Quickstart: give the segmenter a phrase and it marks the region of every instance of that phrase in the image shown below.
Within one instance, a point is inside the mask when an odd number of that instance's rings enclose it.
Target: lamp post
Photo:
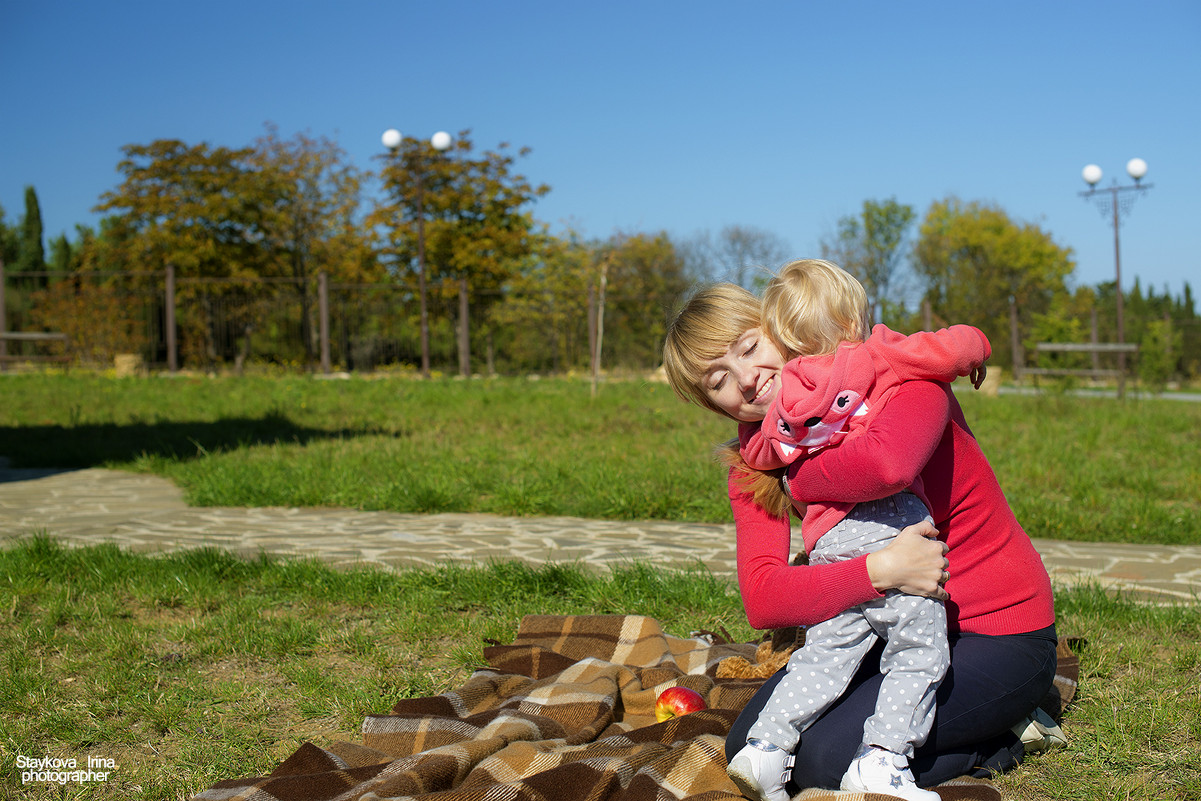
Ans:
[[[430,378],[429,331],[428,308],[424,235],[424,158],[420,156],[415,176],[417,193],[418,274],[420,313],[421,371],[423,378]],[[382,134],[381,141],[395,158],[403,142],[403,136],[398,129],[388,129]],[[435,151],[441,152],[447,150],[452,144],[451,135],[440,130],[431,137],[430,144]]]
[[[1147,171],[1147,164],[1142,158],[1133,158],[1126,163],[1127,174],[1135,181],[1133,185],[1119,186],[1116,179],[1111,187],[1097,189],[1103,174],[1101,168],[1094,164],[1087,165],[1082,171],[1082,177],[1089,186],[1089,190],[1079,193],[1081,197],[1096,202],[1103,215],[1112,215],[1111,222],[1114,232],[1116,307],[1116,334],[1118,344],[1124,344],[1124,322],[1120,251],[1120,215],[1128,213],[1136,198],[1153,185],[1140,183]],[[1118,350],[1119,387],[1124,383],[1126,362],[1124,351]]]

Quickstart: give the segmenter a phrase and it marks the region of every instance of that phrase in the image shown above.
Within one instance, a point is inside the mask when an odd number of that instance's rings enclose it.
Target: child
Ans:
[[[906,338],[878,325],[868,337],[867,300],[857,280],[829,262],[809,260],[788,264],[764,294],[764,317],[769,330],[789,351],[806,353],[785,365],[778,394],[762,423],[740,426],[741,453],[749,466],[761,470],[775,469],[862,430],[902,381],[927,379],[948,381],[970,372],[978,388],[990,347],[982,332],[966,326]],[[945,610],[937,600],[890,591],[881,599],[854,607],[808,630],[805,645],[791,657],[787,672],[748,735],[747,745],[730,761],[729,774],[744,794],[769,801],[788,799],[783,787],[800,734],[840,696],[877,636],[887,639],[880,667],[885,676],[874,715],[865,723],[863,743],[842,780],[842,789],[882,793],[922,801],[936,801],[938,794],[917,788],[907,762],[929,734],[934,714],[934,691],[950,663]],[[925,505],[911,491],[861,504],[809,503],[801,528],[811,565],[839,561],[884,548],[903,527],[929,518]]]

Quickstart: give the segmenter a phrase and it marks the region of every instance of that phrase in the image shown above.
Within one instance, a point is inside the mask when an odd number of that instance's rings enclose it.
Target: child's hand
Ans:
[[[973,369],[970,374],[970,380],[975,389],[979,390],[982,384],[984,383],[987,372],[987,366],[984,364],[981,365]]]

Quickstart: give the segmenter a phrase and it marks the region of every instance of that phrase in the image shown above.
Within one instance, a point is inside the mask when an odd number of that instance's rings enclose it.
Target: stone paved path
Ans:
[[[331,509],[262,508],[192,508],[184,504],[180,490],[163,478],[98,469],[64,471],[10,468],[0,457],[0,539],[29,536],[40,531],[75,545],[110,541],[140,552],[215,546],[246,554],[266,553],[318,557],[340,565],[371,563],[393,568],[518,558],[532,562],[561,561],[606,565],[641,560],[668,567],[690,567],[702,563],[716,574],[734,575],[734,534],[732,525],[604,521],[562,517],[515,518],[481,514],[409,514]],[[1061,586],[1087,580],[1156,601],[1201,600],[1201,548],[1060,542],[1034,539],[1054,581]]]

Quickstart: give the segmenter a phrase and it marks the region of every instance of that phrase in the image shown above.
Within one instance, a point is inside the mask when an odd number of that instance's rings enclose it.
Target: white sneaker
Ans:
[[[790,801],[784,786],[789,777],[795,758],[793,754],[762,740],[752,739],[730,761],[727,772],[744,796],[757,801]]]
[[[1047,713],[1040,708],[1036,708],[1033,713],[1013,727],[1012,731],[1020,738],[1027,754],[1038,753],[1066,746],[1066,737],[1061,729]]]
[[[879,748],[861,747],[842,780],[841,789],[899,797],[908,801],[941,801],[938,793],[918,788],[915,783],[906,758],[898,754]]]

